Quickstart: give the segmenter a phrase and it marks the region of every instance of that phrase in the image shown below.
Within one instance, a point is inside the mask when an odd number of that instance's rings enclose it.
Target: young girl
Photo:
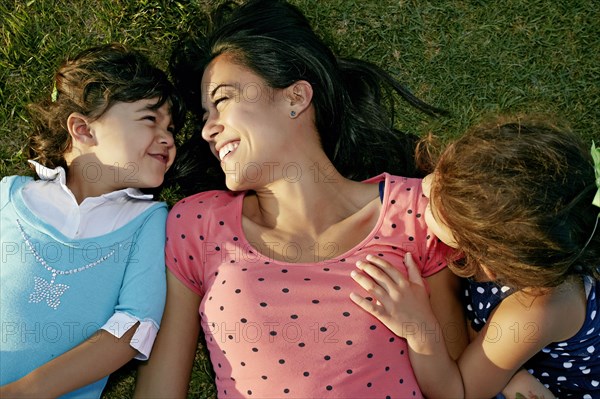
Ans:
[[[443,341],[433,340],[426,332],[440,328],[431,311],[423,282],[409,256],[406,260],[408,278],[382,260],[371,257],[357,265],[365,274],[354,271],[353,276],[379,303],[366,301],[358,294],[350,295],[356,303],[382,321],[396,334],[407,339],[414,368],[421,387],[426,395],[437,398],[474,398],[491,397],[500,392],[522,366],[560,398],[600,398],[600,285],[598,281],[600,258],[600,236],[598,227],[600,200],[600,153],[593,147],[595,163],[580,139],[575,134],[544,123],[520,122],[498,123],[477,127],[450,145],[441,156],[433,173],[424,179],[423,192],[430,200],[425,216],[428,225],[442,241],[461,250],[465,258],[451,261],[450,266],[457,275],[470,278],[466,293],[471,324],[478,334],[456,362],[448,356]],[[514,398],[516,391],[509,386],[503,393]],[[542,395],[543,391],[532,389],[520,393]]]
[[[174,133],[180,126],[181,105],[165,73],[151,65],[145,57],[120,45],[112,44],[89,49],[64,63],[56,73],[53,97],[32,107],[38,125],[30,140],[34,168],[41,180],[20,176],[5,177],[1,183],[1,314],[0,397],[55,397],[68,393],[65,397],[84,398],[99,397],[110,373],[134,358],[147,360],[159,327],[165,300],[164,240],[167,207],[139,189],[159,187],[175,156]]]

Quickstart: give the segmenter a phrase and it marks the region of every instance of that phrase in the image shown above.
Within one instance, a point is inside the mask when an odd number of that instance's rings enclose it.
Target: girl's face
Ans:
[[[215,58],[205,70],[202,81],[202,107],[204,111],[202,137],[208,142],[213,153],[220,161],[226,176],[227,187],[232,190],[239,190],[262,187],[279,178],[290,152],[297,147],[295,142],[299,138],[290,132],[294,131],[290,123],[290,102],[285,95],[285,89],[274,89],[268,86],[263,79],[247,68],[231,61],[230,55],[224,54]]]
[[[96,179],[110,189],[115,190],[129,187],[140,188],[151,188],[160,186],[164,179],[164,174],[173,163],[176,151],[172,134],[173,128],[168,103],[163,104],[159,109],[150,109],[156,103],[156,99],[145,99],[129,103],[119,102],[110,107],[101,117],[89,124],[89,129],[95,141],[95,145],[92,150],[102,167],[97,170],[93,167],[87,167],[87,180],[92,182]]]
[[[432,184],[434,184],[434,174],[432,173],[425,177],[422,182],[422,186],[423,194],[430,200],[425,211],[425,221],[431,231],[443,242],[447,245],[453,248],[457,248],[458,246],[451,230],[444,222],[441,218],[435,207],[435,203],[431,197]]]

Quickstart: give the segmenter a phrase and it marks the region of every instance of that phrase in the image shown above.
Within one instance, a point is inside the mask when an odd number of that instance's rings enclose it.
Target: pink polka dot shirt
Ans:
[[[418,262],[423,276],[427,277],[444,268],[448,248],[428,231],[423,215],[427,202],[421,191],[420,180],[384,174],[366,181],[375,184],[385,181],[381,213],[373,231],[354,248],[330,260],[313,263],[298,263],[294,261],[299,249],[292,243],[272,243],[273,247],[259,249],[246,240],[241,225],[244,193],[213,191],[193,195],[179,202],[170,212],[167,229],[167,266],[188,288],[202,297],[199,314],[216,376],[218,396],[222,398],[413,398],[422,397],[410,364],[406,341],[396,336],[375,318],[362,310],[349,299],[349,292],[362,290],[350,277],[356,261],[370,254],[381,256],[404,271],[403,256],[409,250]],[[275,245],[281,245],[277,250],[286,255],[286,261],[273,260],[268,255]]]

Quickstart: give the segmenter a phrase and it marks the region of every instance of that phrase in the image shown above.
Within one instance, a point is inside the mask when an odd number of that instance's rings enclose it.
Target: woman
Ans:
[[[400,260],[408,250],[417,256],[422,276],[429,282],[432,304],[443,328],[426,332],[444,338],[456,357],[466,345],[464,322],[457,299],[457,281],[444,266],[448,248],[428,232],[421,215],[427,207],[420,190],[420,180],[384,174],[359,182],[384,170],[413,175],[411,137],[395,131],[386,106],[393,90],[420,109],[433,114],[439,111],[419,101],[373,64],[336,58],[311,29],[303,14],[284,1],[250,1],[218,21],[217,26],[203,42],[197,41],[177,51],[175,74],[188,94],[188,103],[203,120],[202,136],[221,165],[228,190],[202,192],[182,200],[171,210],[167,230],[168,299],[152,362],[140,367],[137,397],[185,397],[199,332],[202,327],[215,371],[219,397],[421,397],[408,357],[406,344],[371,316],[357,311],[347,296],[354,285],[350,275],[354,263],[369,253],[391,260]],[[189,174],[206,185],[208,178],[191,167]]]

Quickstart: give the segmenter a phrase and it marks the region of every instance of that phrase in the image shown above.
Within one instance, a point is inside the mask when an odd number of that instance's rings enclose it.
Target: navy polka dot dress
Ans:
[[[596,399],[600,397],[600,282],[590,277],[585,277],[585,286],[587,301],[586,318],[583,326],[575,335],[566,341],[553,343],[545,348],[526,363],[525,368],[539,380],[559,398],[573,398]],[[469,281],[468,285],[464,292],[466,301],[466,312],[474,331],[480,331],[495,307],[505,298],[513,292],[509,287],[498,285],[492,282],[479,282]]]

